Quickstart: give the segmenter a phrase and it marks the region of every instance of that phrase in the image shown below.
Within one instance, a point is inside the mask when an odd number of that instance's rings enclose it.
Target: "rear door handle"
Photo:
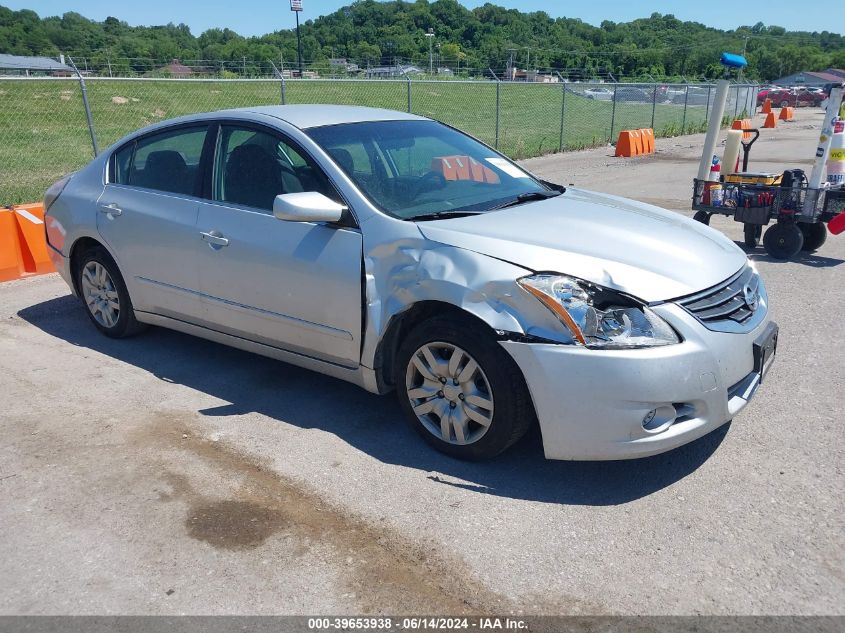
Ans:
[[[111,216],[118,216],[122,215],[122,209],[112,202],[111,204],[104,204],[99,206],[100,213],[101,212]]]
[[[219,231],[214,230],[209,232],[200,232],[202,240],[207,242],[210,246],[215,247],[213,246],[223,247],[228,246],[229,240],[222,235]]]

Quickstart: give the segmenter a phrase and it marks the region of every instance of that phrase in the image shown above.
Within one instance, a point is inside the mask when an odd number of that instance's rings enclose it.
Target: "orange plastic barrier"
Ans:
[[[768,129],[772,129],[777,127],[777,120],[773,112],[769,111],[767,115],[764,123],[762,127]]]
[[[19,253],[20,253],[17,224],[13,211],[6,209],[0,209],[0,282],[7,281],[19,278],[23,273]]]
[[[748,130],[752,128],[752,123],[750,117],[745,119],[735,119],[731,125],[731,129],[740,130]],[[751,138],[752,134],[751,132],[743,132],[743,139],[747,139]]]
[[[614,155],[618,157],[632,157],[640,155],[649,154],[655,152],[655,139],[653,129],[649,128],[644,128],[633,130],[622,130],[619,134]]]
[[[763,103],[761,111],[763,114],[767,114],[772,113],[772,104],[771,99],[766,98]]]
[[[779,119],[785,121],[792,121],[794,116],[794,107],[782,107],[780,112]]]
[[[38,203],[23,205],[18,205],[9,209],[0,210],[0,281],[6,281],[33,274],[44,274],[55,270],[50,260],[45,239],[43,205]]]
[[[649,128],[643,128],[639,130],[641,136],[643,153],[646,154],[654,153],[655,149],[655,138],[653,129]]]

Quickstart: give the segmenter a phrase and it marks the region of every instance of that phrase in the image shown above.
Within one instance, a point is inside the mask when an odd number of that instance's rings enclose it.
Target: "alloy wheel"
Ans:
[[[412,355],[406,371],[406,392],[414,412],[425,429],[443,441],[457,445],[467,445],[476,442],[486,434],[493,420],[494,400],[489,381],[481,368],[472,356],[458,346],[443,342],[431,342],[423,345]]]
[[[82,270],[81,281],[83,298],[89,311],[98,324],[106,328],[111,328],[115,326],[120,315],[120,304],[118,292],[112,278],[105,267],[97,261],[88,261]]]

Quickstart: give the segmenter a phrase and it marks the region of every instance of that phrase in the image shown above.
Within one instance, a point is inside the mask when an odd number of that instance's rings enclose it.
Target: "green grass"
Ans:
[[[63,175],[81,167],[92,158],[92,148],[78,82],[47,80],[13,81],[0,79],[0,205],[39,200],[48,186]],[[615,114],[610,102],[593,101],[567,91],[565,99],[563,141],[561,149],[561,110],[563,94],[562,85],[522,84],[501,84],[499,95],[500,108],[498,148],[512,158],[519,159],[559,151],[602,145],[611,141],[611,117],[614,137],[622,129],[652,127],[652,104],[617,103]],[[106,81],[88,80],[87,86],[97,137],[101,150],[131,131],[150,123],[184,114],[253,105],[279,104],[282,96],[279,82],[232,82]],[[496,141],[496,83],[414,82],[411,88],[412,112],[445,121],[493,145]],[[406,82],[314,81],[287,81],[286,103],[331,103],[365,105],[407,110],[408,95]],[[658,104],[653,115],[656,136],[674,135],[702,130],[705,123],[705,107],[689,106],[685,119],[683,105]]]

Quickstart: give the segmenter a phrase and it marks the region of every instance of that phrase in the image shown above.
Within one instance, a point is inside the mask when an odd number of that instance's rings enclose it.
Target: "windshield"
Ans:
[[[389,214],[404,219],[441,214],[478,213],[492,210],[512,202],[548,193],[549,189],[513,163],[472,138],[434,121],[378,121],[335,125],[310,129],[305,132],[330,155],[338,165],[377,207]]]

